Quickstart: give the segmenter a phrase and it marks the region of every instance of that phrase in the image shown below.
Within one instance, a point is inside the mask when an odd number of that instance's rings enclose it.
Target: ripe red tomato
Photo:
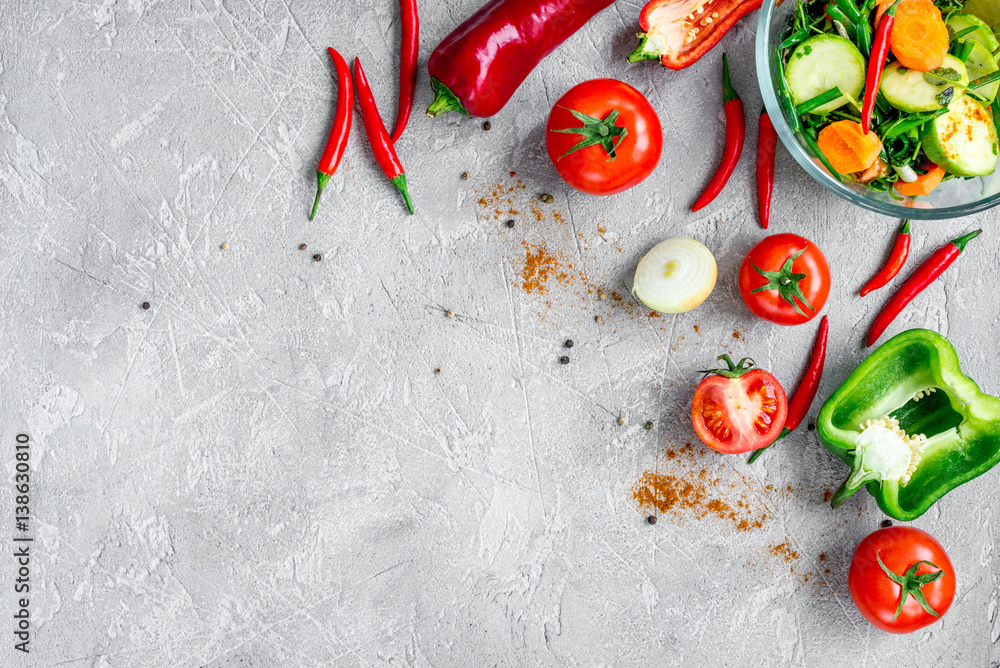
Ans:
[[[547,151],[560,176],[573,187],[583,192],[596,195],[609,195],[629,189],[644,180],[657,167],[662,149],[662,130],[657,114],[645,97],[632,86],[613,79],[594,79],[576,85],[558,100],[549,115],[545,135]]]
[[[853,557],[849,573],[849,588],[854,602],[864,617],[876,627],[888,632],[900,634],[909,633],[935,622],[946,613],[953,601],[956,585],[953,566],[941,544],[928,533],[916,528],[904,526],[895,526],[874,531],[860,543]],[[937,616],[927,611],[913,594],[908,592],[900,610],[902,587],[887,573],[886,568],[918,592]],[[921,577],[930,582],[922,583],[916,580]]]
[[[694,428],[702,442],[710,448],[724,454],[737,454],[759,449],[769,445],[778,437],[785,423],[788,407],[785,391],[773,375],[759,369],[751,369],[753,363],[746,358],[735,366],[727,354],[717,358],[725,361],[728,368],[719,370],[703,379],[696,389],[692,406],[692,420]]]
[[[822,310],[828,298],[830,287],[830,272],[826,258],[816,245],[799,235],[784,233],[766,237],[748,252],[741,265],[738,281],[741,295],[749,310],[759,318],[781,325],[797,325],[811,320]]]

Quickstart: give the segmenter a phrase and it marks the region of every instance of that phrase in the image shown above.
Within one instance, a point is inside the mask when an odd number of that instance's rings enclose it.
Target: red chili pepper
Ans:
[[[747,462],[752,464],[763,451],[770,447],[779,440],[796,429],[805,417],[815,398],[822,375],[824,367],[829,326],[828,327],[828,316],[823,316],[812,351],[809,364],[794,394],[789,402],[788,411],[784,427],[774,442],[756,451]]]
[[[744,15],[761,7],[761,0],[715,0],[709,3],[695,3],[690,0],[652,0],[644,6],[639,18],[640,27],[643,32],[639,33],[640,44],[628,58],[629,62],[658,58],[665,67],[676,70],[690,66],[717,44],[721,39]]]
[[[600,11],[612,4],[614,0],[491,0],[441,42],[429,58],[428,67],[436,97],[426,113],[433,118],[448,109],[479,117],[492,116],[504,107],[521,83],[540,61]]]
[[[887,261],[880,271],[860,290],[861,297],[884,286],[898,275],[905,263],[909,252],[911,238],[910,231],[910,220],[905,220],[897,235],[894,246]]]
[[[401,193],[410,214],[415,213],[407,188],[405,174],[390,137],[379,114],[372,92],[359,60],[356,56],[354,74],[363,124],[376,161],[386,176]]]
[[[745,140],[746,128],[743,102],[731,85],[727,57],[723,53],[723,70],[724,108],[726,116],[726,134],[724,152],[720,164],[705,190],[691,208],[692,212],[697,211],[713,201],[726,185],[738,162],[742,152]]]
[[[351,126],[353,110],[353,89],[350,70],[346,62],[335,49],[327,48],[336,69],[338,86],[337,101],[334,120],[325,149],[320,159],[317,170],[318,186],[316,195],[309,219],[313,220],[316,214],[322,193],[339,164],[345,150]]]
[[[758,139],[757,166],[756,171],[759,213],[762,228],[768,228],[774,182],[775,157],[777,142],[777,136],[773,125],[765,109],[763,109],[759,118]]]
[[[861,124],[863,134],[867,135],[870,130],[872,115],[880,85],[881,78],[890,48],[890,34],[900,0],[896,0],[883,15],[879,23],[872,47],[866,77],[865,95],[862,110]]]
[[[400,65],[400,80],[396,119],[391,136],[392,143],[396,143],[404,131],[409,119],[413,105],[417,76],[417,64],[419,48],[419,20],[417,12],[416,0],[400,0],[401,26]]]
[[[947,269],[959,256],[968,242],[980,234],[983,230],[976,230],[950,242],[938,249],[920,265],[885,305],[871,326],[866,345],[871,347],[895,318],[912,300]]]

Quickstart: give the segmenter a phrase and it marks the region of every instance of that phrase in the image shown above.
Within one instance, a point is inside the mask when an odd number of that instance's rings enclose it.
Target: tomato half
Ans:
[[[895,526],[878,530],[868,535],[859,545],[853,557],[849,573],[849,588],[853,599],[860,612],[874,626],[888,632],[900,634],[912,632],[935,622],[948,611],[953,601],[956,587],[954,568],[942,545],[928,533],[914,527]],[[924,576],[925,580],[933,578],[928,574],[943,573],[929,583],[914,582],[928,605],[938,616],[933,615],[923,607],[914,595],[908,594],[900,611],[899,604],[903,587],[895,582],[885,570],[891,571],[898,577],[905,577],[918,562],[923,562],[913,571],[915,576]]]
[[[741,265],[738,281],[740,293],[748,309],[759,318],[781,325],[797,325],[812,320],[823,308],[830,292],[830,271],[826,258],[817,246],[803,237],[793,234],[785,233],[770,236],[762,240],[748,252]]]
[[[692,405],[692,423],[699,437],[709,448],[725,454],[737,454],[759,449],[769,445],[778,437],[786,420],[788,407],[785,391],[773,375],[759,369],[751,369],[746,359],[734,366],[727,354],[719,357],[730,367],[707,376],[697,387]]]
[[[596,195],[609,195],[623,191],[643,181],[657,166],[662,150],[662,130],[658,116],[646,98],[632,86],[613,79],[594,79],[579,84],[559,98],[549,115],[545,135],[547,152],[561,177],[570,185],[580,191]]]

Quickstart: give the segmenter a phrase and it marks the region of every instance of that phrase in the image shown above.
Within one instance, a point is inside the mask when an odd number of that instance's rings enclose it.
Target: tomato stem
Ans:
[[[723,376],[729,378],[738,378],[748,372],[755,366],[755,362],[750,358],[743,358],[735,365],[728,354],[724,354],[717,357],[717,360],[726,362],[727,369],[713,369],[699,371],[707,375],[712,374]]]
[[[595,145],[602,146],[608,155],[608,161],[613,161],[616,157],[615,151],[628,134],[626,127],[614,125],[619,115],[618,109],[613,109],[603,120],[560,105],[564,109],[565,109],[584,125],[568,128],[550,130],[557,133],[578,134],[584,138],[559,157],[559,160],[578,150]]]
[[[808,274],[792,272],[792,266],[795,260],[806,251],[808,247],[804,248],[788,257],[779,271],[774,272],[761,269],[750,260],[751,267],[761,275],[768,279],[768,283],[752,290],[750,294],[754,294],[765,291],[777,290],[782,299],[789,304],[801,315],[806,318],[811,318],[802,309],[796,301],[800,301],[812,311],[817,311],[807,299],[802,291],[800,284],[801,280],[806,278]]]
[[[876,554],[877,561],[887,576],[901,588],[901,593],[899,605],[891,621],[895,621],[902,611],[908,597],[912,595],[925,611],[929,614],[939,618],[940,616],[931,606],[926,599],[922,591],[922,587],[943,577],[944,573],[937,565],[925,560],[917,561],[901,576],[889,569],[882,561],[878,550]],[[917,575],[916,570],[922,564],[926,564],[933,568],[938,569],[936,572]]]

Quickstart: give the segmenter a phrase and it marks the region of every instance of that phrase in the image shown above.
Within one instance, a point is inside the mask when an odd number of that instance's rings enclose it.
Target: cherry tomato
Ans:
[[[647,178],[658,164],[662,149],[662,131],[658,116],[646,98],[632,86],[613,79],[595,79],[578,84],[560,98],[550,112],[545,133],[547,151],[560,176],[570,185],[580,191],[596,195],[609,195],[627,190]]]
[[[788,407],[785,391],[772,374],[752,367],[753,362],[745,359],[735,366],[727,354],[717,358],[725,361],[728,368],[719,370],[704,378],[697,387],[692,405],[692,423],[699,437],[709,448],[725,454],[737,454],[759,449],[769,445],[778,437],[785,423]]]
[[[860,612],[874,626],[888,632],[900,634],[912,632],[935,622],[948,611],[953,601],[956,587],[954,568],[942,545],[928,533],[914,527],[895,526],[874,531],[860,543],[853,557],[849,573],[849,588],[853,599]],[[900,603],[903,586],[895,581],[888,571],[919,593],[907,593],[901,609]],[[936,616],[922,606],[917,597],[922,596]],[[922,584],[917,578],[930,581]]]
[[[815,244],[796,234],[784,233],[766,237],[748,252],[741,265],[738,281],[741,295],[749,310],[759,318],[781,325],[798,325],[813,319],[824,307],[830,291],[830,272],[826,258]]]

